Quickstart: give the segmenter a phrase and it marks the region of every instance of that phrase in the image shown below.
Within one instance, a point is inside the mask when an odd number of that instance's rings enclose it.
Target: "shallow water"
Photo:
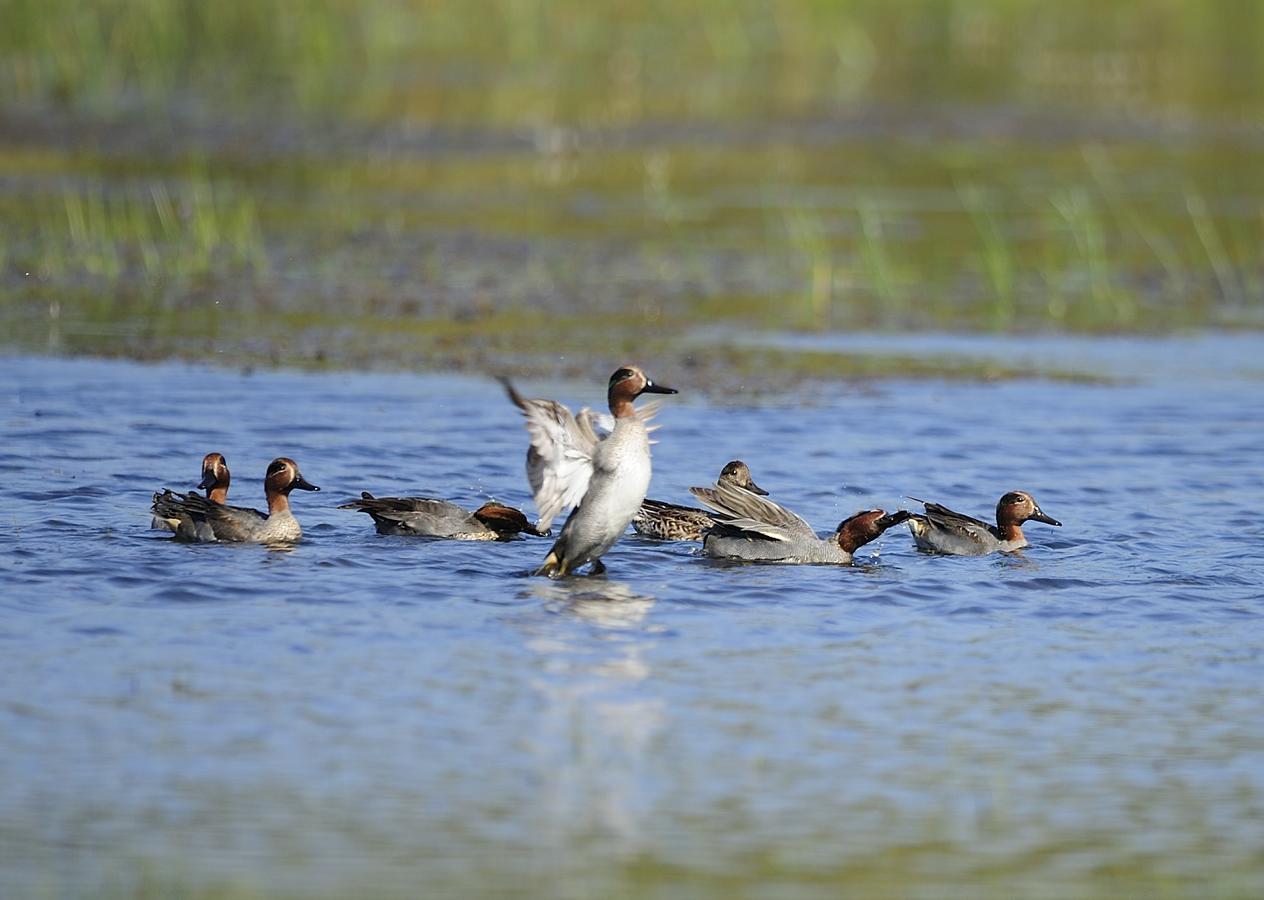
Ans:
[[[692,545],[623,540],[607,558],[609,577],[552,582],[523,576],[548,550],[540,539],[491,546],[375,536],[366,517],[333,508],[363,489],[526,504],[520,419],[492,381],[461,377],[308,374],[31,358],[0,359],[0,736],[0,894],[185,893],[372,895],[727,896],[945,896],[1257,895],[1264,890],[1264,648],[1259,465],[1261,338],[1206,336],[1158,341],[1048,339],[1032,350],[1123,379],[1110,386],[1027,381],[988,385],[892,382],[774,404],[708,406],[684,372],[650,372],[683,392],[663,409],[652,495],[677,500],[740,455],[763,487],[823,530],[862,506],[898,507],[910,493],[982,515],[1005,489],[1027,487],[1064,528],[1031,525],[1022,556],[957,559],[918,555],[905,532],[887,534],[855,567],[730,567],[700,559]],[[291,553],[228,545],[182,546],[147,528],[149,493],[162,486],[191,487],[204,451],[224,451],[235,474],[233,500],[255,505],[268,459],[291,454],[323,492],[294,498],[306,539]],[[602,385],[529,383],[528,394],[596,404]],[[903,342],[943,352],[956,339],[925,337]]]

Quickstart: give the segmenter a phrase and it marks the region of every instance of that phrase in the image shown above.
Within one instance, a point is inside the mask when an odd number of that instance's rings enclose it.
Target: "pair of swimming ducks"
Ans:
[[[378,498],[369,493],[340,507],[370,514],[378,532],[471,540],[504,540],[521,533],[548,536],[551,522],[566,509],[571,510],[554,545],[536,574],[559,578],[589,564],[591,574],[605,571],[600,559],[631,526],[641,535],[666,540],[701,540],[706,557],[789,563],[850,563],[856,551],[899,522],[907,522],[919,549],[958,556],[1014,551],[1028,545],[1021,527],[1027,521],[1062,524],[1043,513],[1033,497],[1024,491],[1006,492],[997,505],[995,526],[923,500],[924,512],[864,510],[844,520],[833,533],[822,539],[803,518],[769,499],[740,459],[727,464],[714,486],[690,488],[707,510],[646,499],[651,474],[649,424],[658,404],[635,408],[633,402],[644,393],[675,394],[675,389],[655,384],[636,366],[623,366],[611,376],[607,396],[611,417],[601,416],[584,407],[577,415],[556,401],[523,398],[507,380],[502,380],[511,401],[522,411],[530,438],[526,470],[540,517],[533,526],[521,511],[491,502],[471,512],[447,501],[428,498]],[[287,501],[292,489],[320,490],[305,480],[292,459],[281,457],[271,463],[264,481],[269,513],[225,504],[231,476],[221,453],[204,457],[202,487],[208,494],[154,494],[154,523],[189,541],[294,542],[302,535]]]

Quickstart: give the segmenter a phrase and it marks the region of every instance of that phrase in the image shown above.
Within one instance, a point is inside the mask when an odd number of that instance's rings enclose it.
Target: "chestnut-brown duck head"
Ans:
[[[633,401],[643,393],[673,394],[677,393],[676,389],[656,384],[649,379],[640,368],[633,365],[627,365],[615,370],[610,379],[608,389],[608,402],[610,410],[616,419],[634,415]]]
[[[859,512],[844,520],[839,525],[836,533],[839,546],[849,554],[853,554],[861,547],[877,538],[887,529],[908,519],[911,514],[906,510],[900,510],[888,515],[883,509],[878,508]]]
[[[217,452],[212,452],[205,455],[202,464],[202,480],[198,483],[197,487],[206,491],[207,498],[216,503],[225,504],[231,481],[231,475],[224,456]]]
[[[1020,525],[1027,521],[1032,520],[1059,527],[1062,523],[1043,513],[1031,493],[1016,490],[1007,493],[997,502],[996,517],[997,526],[1004,540],[1021,540],[1023,537]]]

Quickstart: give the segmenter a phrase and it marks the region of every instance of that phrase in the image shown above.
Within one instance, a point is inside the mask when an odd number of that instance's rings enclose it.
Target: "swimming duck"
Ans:
[[[225,458],[221,453],[212,452],[205,455],[202,462],[202,479],[195,487],[205,490],[207,499],[220,504],[226,503],[231,477]],[[177,518],[161,518],[154,515],[150,528],[178,533],[181,520]],[[194,526],[191,520],[187,520],[186,528]],[[196,540],[196,537],[185,536],[187,540]],[[155,493],[154,498],[156,502],[159,495]]]
[[[177,539],[201,542],[212,541],[278,543],[297,542],[301,537],[301,528],[290,510],[289,495],[293,489],[320,491],[319,487],[307,482],[292,459],[281,457],[272,461],[268,468],[264,483],[268,507],[267,514],[252,509],[218,504],[193,492],[179,495],[168,490],[154,497],[153,513],[162,518],[180,520],[180,526],[176,533]]]
[[[611,433],[599,437],[594,426],[596,417],[586,408],[577,417],[556,401],[523,399],[507,380],[501,379],[511,400],[523,411],[531,441],[526,472],[541,516],[536,527],[542,531],[565,506],[574,505],[558,539],[535,574],[559,577],[590,563],[593,575],[605,570],[600,558],[622,535],[644,499],[652,475],[647,421],[655,409],[651,404],[638,412],[632,402],[643,393],[675,394],[677,390],[653,383],[639,368],[629,365],[617,369],[609,379],[607,401],[614,420]]]
[[[703,539],[703,533],[714,525],[716,520],[712,514],[702,509],[673,504],[646,498],[632,521],[633,530],[642,535],[662,540],[699,541]],[[718,478],[719,484],[731,484],[757,495],[766,496],[768,492],[759,487],[753,480],[748,466],[742,460],[733,460],[725,465]]]
[[[919,549],[948,555],[983,555],[998,551],[1008,552],[1029,546],[1020,525],[1029,519],[1060,527],[1061,523],[1042,512],[1031,494],[1024,491],[1010,491],[1002,497],[996,507],[996,526],[950,510],[939,504],[908,498],[924,504],[925,514],[912,514],[908,520],[910,530]]]
[[[903,511],[887,514],[883,509],[872,509],[859,512],[841,522],[835,532],[826,538],[820,538],[806,521],[794,513],[772,501],[730,484],[718,484],[713,488],[692,488],[691,492],[715,512],[718,521],[704,537],[703,555],[716,558],[787,563],[822,563],[851,564],[856,550],[880,536],[888,528],[908,518],[910,513]]]
[[[340,505],[338,509],[353,509],[370,515],[379,534],[424,536],[474,541],[509,540],[520,532],[540,536],[548,536],[532,526],[521,511],[495,502],[485,503],[472,513],[449,501],[418,497],[396,498],[377,498],[367,491],[361,493],[361,499]]]

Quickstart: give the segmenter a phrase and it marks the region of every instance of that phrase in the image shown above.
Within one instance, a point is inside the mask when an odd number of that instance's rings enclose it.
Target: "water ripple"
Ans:
[[[84,485],[79,487],[37,491],[17,491],[12,495],[17,499],[37,503],[47,503],[62,502],[83,505],[90,505],[92,500],[111,496],[112,491],[106,486]]]
[[[276,858],[398,860],[472,873],[507,856],[599,861],[614,868],[706,858],[731,882],[789,859],[835,871],[871,863],[929,866],[951,880],[994,862],[1053,886],[1068,869],[1126,866],[1143,857],[1185,861],[1215,846],[1228,867],[1253,865],[1264,842],[1263,584],[1258,513],[1264,502],[1252,452],[1264,443],[1264,422],[1237,414],[1229,440],[1204,436],[1242,402],[1178,380],[1113,388],[1026,383],[948,387],[919,383],[833,395],[812,405],[709,406],[689,394],[688,372],[663,376],[686,392],[663,408],[652,495],[677,502],[739,455],[773,496],[824,529],[862,505],[899,507],[909,493],[982,515],[1010,488],[1030,488],[1064,528],[1028,527],[1030,547],[1015,557],[949,558],[918,553],[900,528],[861,553],[855,567],[733,565],[701,558],[696,545],[624,540],[609,554],[604,578],[534,579],[549,540],[459,544],[377,535],[365,519],[334,507],[360,490],[439,495],[470,505],[489,495],[528,509],[520,418],[491,380],[228,372],[88,362],[0,359],[0,383],[29,382],[55,414],[46,428],[11,410],[0,461],[0,675],[0,834],[50,866],[66,847],[101,847],[100,854],[248,869]],[[225,451],[235,471],[231,502],[262,507],[261,474],[282,442],[324,492],[293,498],[306,540],[287,553],[255,546],[183,545],[147,527],[152,490],[195,481],[202,453]],[[239,413],[205,422],[187,413],[208,392]],[[602,385],[561,385],[556,397],[594,404]],[[284,428],[261,413],[260,395],[287,396]],[[1192,530],[1214,500],[1217,528]]]

